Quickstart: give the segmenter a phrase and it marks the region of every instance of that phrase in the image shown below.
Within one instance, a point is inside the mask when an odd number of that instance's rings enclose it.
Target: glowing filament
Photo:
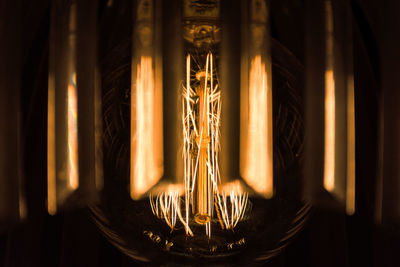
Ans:
[[[207,234],[210,235],[211,227],[208,223],[210,221],[213,208],[213,192],[217,185],[217,160],[219,145],[218,141],[219,129],[220,105],[220,95],[218,89],[218,84],[215,80],[213,66],[213,56],[210,52],[206,58],[205,68],[197,70],[191,76],[191,64],[190,55],[187,56],[186,65],[186,86],[183,93],[184,101],[184,112],[183,119],[184,141],[185,182],[186,194],[186,203],[190,200],[193,205],[192,209],[196,212],[195,219],[196,222],[205,225]],[[185,217],[189,217],[189,208],[187,204]],[[193,91],[191,83],[195,89]],[[190,78],[194,75],[194,79]]]
[[[247,194],[243,194],[240,190],[232,190],[227,194],[220,195],[218,191],[219,178],[218,155],[220,147],[219,139],[220,131],[220,120],[221,106],[219,85],[214,70],[214,62],[212,53],[208,53],[206,59],[205,66],[196,70],[191,68],[191,55],[186,56],[186,80],[183,89],[183,109],[182,120],[184,143],[183,151],[185,200],[180,201],[180,195],[175,191],[171,191],[160,193],[155,197],[149,197],[153,214],[167,223],[173,231],[178,218],[185,228],[186,235],[194,235],[189,225],[192,217],[196,223],[204,225],[206,235],[211,237],[211,223],[214,207],[217,211],[218,218],[223,229],[233,229],[242,218],[247,204]]]
[[[232,190],[227,195],[224,191],[221,196],[216,193],[215,200],[215,205],[217,213],[218,218],[222,229],[233,229],[237,224],[244,216],[247,205],[248,198],[248,194]]]

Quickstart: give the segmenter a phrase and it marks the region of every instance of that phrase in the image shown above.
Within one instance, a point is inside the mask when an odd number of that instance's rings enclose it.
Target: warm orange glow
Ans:
[[[236,181],[229,183],[222,186],[221,194],[215,194],[215,205],[216,213],[222,229],[233,229],[237,224],[244,216],[247,205],[248,197],[248,193],[243,193],[242,187],[239,181]]]
[[[346,211],[348,215],[354,214],[355,210],[355,118],[354,85],[354,81],[352,75],[348,81],[347,109],[347,177],[346,200]]]
[[[59,179],[65,179],[66,182],[69,189],[74,190],[79,187],[78,160],[78,148],[77,107],[77,98],[76,75],[74,72],[70,78],[67,89],[66,107],[67,127],[67,155],[66,170],[63,174],[62,170],[57,174],[61,176]],[[48,156],[47,162],[48,180],[48,192],[47,207],[49,214],[54,215],[57,210],[57,182],[62,180],[57,180],[56,159],[56,123],[55,119],[56,103],[56,94],[54,77],[50,74],[49,79],[48,102],[48,146],[47,150]],[[59,194],[63,194],[61,191]]]
[[[207,236],[211,238],[211,221],[215,210],[222,229],[233,229],[244,216],[248,200],[248,196],[239,180],[224,185],[219,189],[220,182],[218,160],[220,145],[219,141],[220,127],[221,103],[219,85],[214,72],[214,60],[211,52],[206,57],[205,67],[201,69],[191,69],[191,56],[187,54],[186,63],[186,79],[182,94],[183,98],[183,104],[182,123],[184,143],[183,152],[184,174],[184,185],[174,184],[160,184],[151,190],[155,195],[150,197],[150,203],[153,214],[164,221],[173,231],[178,221],[183,224],[187,235],[194,236],[193,232],[190,226],[193,221],[198,224],[203,225]],[[183,195],[185,204],[181,203]]]
[[[131,98],[131,181],[130,185],[131,197],[134,199],[138,199],[152,187],[155,185],[162,175],[163,169],[159,161],[159,155],[161,148],[156,146],[159,144],[156,131],[162,131],[157,128],[158,122],[154,120],[162,118],[156,117],[155,113],[161,109],[161,107],[155,107],[156,100],[154,75],[151,57],[142,56],[137,66],[136,81]]]
[[[55,97],[54,76],[50,75],[48,83],[49,83],[48,98],[48,128],[47,135],[48,133],[47,148],[47,171],[48,175],[47,184],[47,189],[48,193],[47,198],[47,209],[49,214],[53,216],[56,212],[57,207],[56,202],[56,181],[55,158],[55,153],[56,155],[55,148]]]
[[[79,184],[78,167],[78,145],[77,113],[77,96],[76,79],[76,75],[74,72],[68,85],[67,98],[67,102],[68,132],[67,136],[68,148],[68,184],[70,188],[74,190],[78,188]]]
[[[241,182],[238,179],[231,182],[225,183],[219,186],[219,193],[222,194],[228,194],[233,191],[233,192],[237,192],[240,193],[245,191]]]
[[[181,206],[181,197],[185,192],[185,188],[180,184],[161,184],[155,188],[149,198],[152,211],[154,215],[161,219],[165,220],[168,226],[173,230],[176,224],[178,218],[180,222],[184,225],[187,234],[193,236],[192,230],[190,229],[187,218],[186,221],[182,215]],[[153,197],[153,193],[157,194]]]
[[[187,235],[193,236],[193,233],[189,226],[188,221],[183,218],[181,210],[181,195],[176,191],[166,191],[159,194],[155,197],[150,196],[149,201],[150,199],[150,204],[153,214],[157,216],[159,219],[163,219],[172,230],[174,229],[178,218],[185,228]]]
[[[244,193],[244,189],[242,184],[239,180],[235,180],[228,183],[222,184],[219,188],[219,193],[215,195],[215,205],[216,213],[222,229],[233,229],[237,224],[244,216],[247,205],[248,198],[248,194]]]
[[[248,102],[248,123],[246,144],[245,151],[245,163],[242,168],[242,175],[246,182],[258,193],[268,198],[272,197],[273,193],[273,143],[272,138],[273,134],[272,127],[272,91],[268,83],[267,73],[265,64],[262,60],[259,54],[251,62],[249,77]]]
[[[325,91],[325,146],[324,169],[324,186],[326,190],[331,191],[335,188],[335,84],[334,79],[333,72],[334,71],[330,70],[326,72],[325,77],[326,86]]]
[[[176,193],[181,196],[183,196],[185,193],[185,189],[183,184],[170,183],[164,182],[159,182],[155,187],[151,189],[151,194],[153,195],[157,195],[163,193]]]
[[[47,194],[47,207],[49,214],[53,215],[57,212],[58,205],[63,204],[73,191],[79,187],[78,152],[78,95],[76,79],[76,66],[75,57],[76,55],[77,3],[72,3],[69,8],[67,20],[56,17],[51,23],[50,58],[48,85],[48,126],[47,133],[48,137],[47,144]],[[65,42],[59,43],[57,36],[62,36],[66,38]]]
[[[327,191],[333,191],[335,187],[335,116],[335,84],[333,68],[333,18],[331,2],[326,0],[325,4],[326,12],[326,60],[325,83],[325,124],[324,169],[324,186]]]
[[[183,116],[182,120],[184,141],[184,155],[185,187],[186,221],[189,221],[189,203],[192,203],[196,218],[196,222],[205,225],[207,235],[211,235],[211,226],[208,222],[211,217],[214,202],[213,195],[217,187],[218,177],[219,124],[220,122],[220,93],[218,83],[215,76],[213,68],[214,61],[212,53],[209,53],[206,58],[206,62],[204,69],[198,70],[193,73],[194,79],[191,80],[191,58],[188,54],[186,61],[186,85],[183,89]],[[193,83],[193,89],[191,83]]]

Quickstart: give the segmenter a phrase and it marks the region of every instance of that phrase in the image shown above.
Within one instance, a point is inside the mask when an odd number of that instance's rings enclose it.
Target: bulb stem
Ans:
[[[199,151],[199,165],[198,176],[196,179],[195,194],[194,194],[196,202],[195,203],[195,215],[194,219],[196,223],[203,225],[207,223],[211,220],[210,207],[209,207],[212,202],[210,200],[211,196],[210,192],[211,188],[211,183],[209,179],[209,175],[207,167],[207,158],[208,156],[207,149],[210,142],[210,138],[208,132],[208,109],[207,102],[208,96],[206,86],[206,79],[204,72],[198,76],[199,81],[200,79],[200,84],[198,88],[197,93],[199,97],[199,128],[199,137],[198,135],[197,140]]]

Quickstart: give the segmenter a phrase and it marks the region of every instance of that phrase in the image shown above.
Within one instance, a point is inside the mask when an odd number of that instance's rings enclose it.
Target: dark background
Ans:
[[[352,0],[351,4],[353,16],[356,113],[356,195],[356,213],[350,217],[335,211],[315,207],[305,228],[283,253],[269,262],[266,266],[308,266],[312,267],[327,266],[400,266],[400,228],[389,225],[375,225],[374,218],[376,178],[378,171],[378,156],[380,141],[379,129],[382,92],[390,88],[400,89],[400,21],[399,17],[400,1]],[[26,221],[0,232],[0,266],[139,266],[111,245],[100,233],[90,219],[88,210],[84,209],[51,216],[46,213],[45,207],[46,185],[46,145],[47,137],[43,129],[47,129],[47,84],[49,9],[50,1],[45,0],[23,1],[21,21],[23,43],[22,52],[23,73],[22,88],[24,155],[24,170],[26,193],[29,213]],[[304,0],[271,0],[272,36],[288,48],[304,63],[303,28]],[[129,35],[130,28],[120,20],[112,18],[128,16],[130,8],[129,1],[110,1],[101,1],[99,9],[100,33],[108,38],[99,45],[99,56],[114,46],[121,36]],[[387,112],[385,120],[395,119],[400,114]]]

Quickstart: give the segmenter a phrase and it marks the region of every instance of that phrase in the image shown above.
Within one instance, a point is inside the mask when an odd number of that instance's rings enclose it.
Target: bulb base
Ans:
[[[211,216],[210,216],[206,214],[196,214],[194,218],[195,222],[201,225],[207,224],[207,223],[211,221]]]

